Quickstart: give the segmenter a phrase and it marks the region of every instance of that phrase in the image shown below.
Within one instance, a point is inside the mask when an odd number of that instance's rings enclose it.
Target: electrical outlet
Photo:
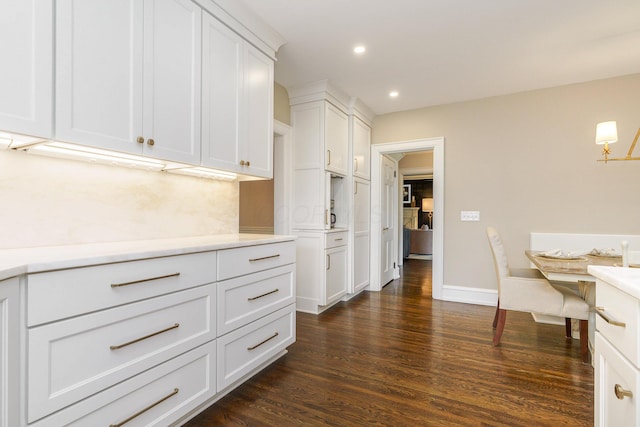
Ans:
[[[478,211],[461,211],[460,218],[461,221],[480,221],[480,212]]]

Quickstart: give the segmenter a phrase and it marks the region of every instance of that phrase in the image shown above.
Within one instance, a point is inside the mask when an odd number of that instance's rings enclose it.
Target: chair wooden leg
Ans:
[[[566,338],[572,338],[572,331],[571,318],[565,318],[565,334]]]
[[[588,320],[580,320],[580,337],[581,357],[583,363],[590,363],[590,354],[588,344]]]
[[[498,300],[496,308],[496,310],[492,326],[493,326],[493,329],[496,329],[497,323],[498,322],[499,308],[500,307],[499,300]]]
[[[499,309],[497,315],[497,322],[496,329],[494,335],[493,342],[493,346],[496,346],[500,344],[501,337],[503,332],[506,318],[506,310],[502,309]]]

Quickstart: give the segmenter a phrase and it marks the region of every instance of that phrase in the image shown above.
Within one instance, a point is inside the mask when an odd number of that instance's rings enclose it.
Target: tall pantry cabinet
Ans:
[[[352,222],[350,226],[350,241],[352,245],[352,272],[348,293],[356,294],[363,290],[369,285],[370,267],[370,196],[371,192],[370,179],[370,167],[371,121],[374,115],[367,107],[355,98],[350,104],[350,152],[352,160],[352,192],[353,196],[352,205]]]
[[[311,85],[290,90],[291,114],[294,141],[293,166],[293,197],[291,219],[293,233],[297,235],[298,282],[297,295],[297,308],[301,311],[320,313],[339,301],[347,299],[366,288],[369,282],[369,212],[370,198],[369,171],[370,127],[360,110],[369,112],[364,105],[333,87],[325,80]]]

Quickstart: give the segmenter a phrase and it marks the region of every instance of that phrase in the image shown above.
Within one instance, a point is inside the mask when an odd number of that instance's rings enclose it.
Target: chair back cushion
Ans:
[[[501,278],[505,278],[509,276],[509,272],[508,263],[504,247],[499,234],[496,229],[492,227],[488,227],[486,231],[492,252],[494,261],[494,266],[497,274],[498,282],[500,282]]]

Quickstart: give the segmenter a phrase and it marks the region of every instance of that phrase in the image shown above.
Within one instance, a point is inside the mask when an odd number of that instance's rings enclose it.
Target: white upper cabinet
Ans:
[[[56,139],[183,162],[200,164],[201,39],[201,8],[188,0],[116,0],[107,2],[96,0],[57,0],[56,20]]]
[[[353,149],[353,174],[354,176],[369,180],[370,178],[370,151],[371,129],[367,124],[355,116],[351,116],[352,120],[352,128],[351,126]]]
[[[49,0],[1,0],[0,5],[0,56],[3,64],[0,68],[0,130],[16,132],[50,139],[52,132],[52,103],[53,51],[52,33],[53,29],[53,2]]]
[[[347,157],[348,159],[348,138],[349,134],[348,127],[348,115],[330,103],[325,101],[325,166],[327,171],[346,176],[348,172]]]
[[[272,155],[273,145],[273,91],[274,71],[273,60],[265,55],[211,15],[205,14],[203,20],[203,88],[202,111],[202,164],[208,166],[260,177],[269,178],[273,177]]]

